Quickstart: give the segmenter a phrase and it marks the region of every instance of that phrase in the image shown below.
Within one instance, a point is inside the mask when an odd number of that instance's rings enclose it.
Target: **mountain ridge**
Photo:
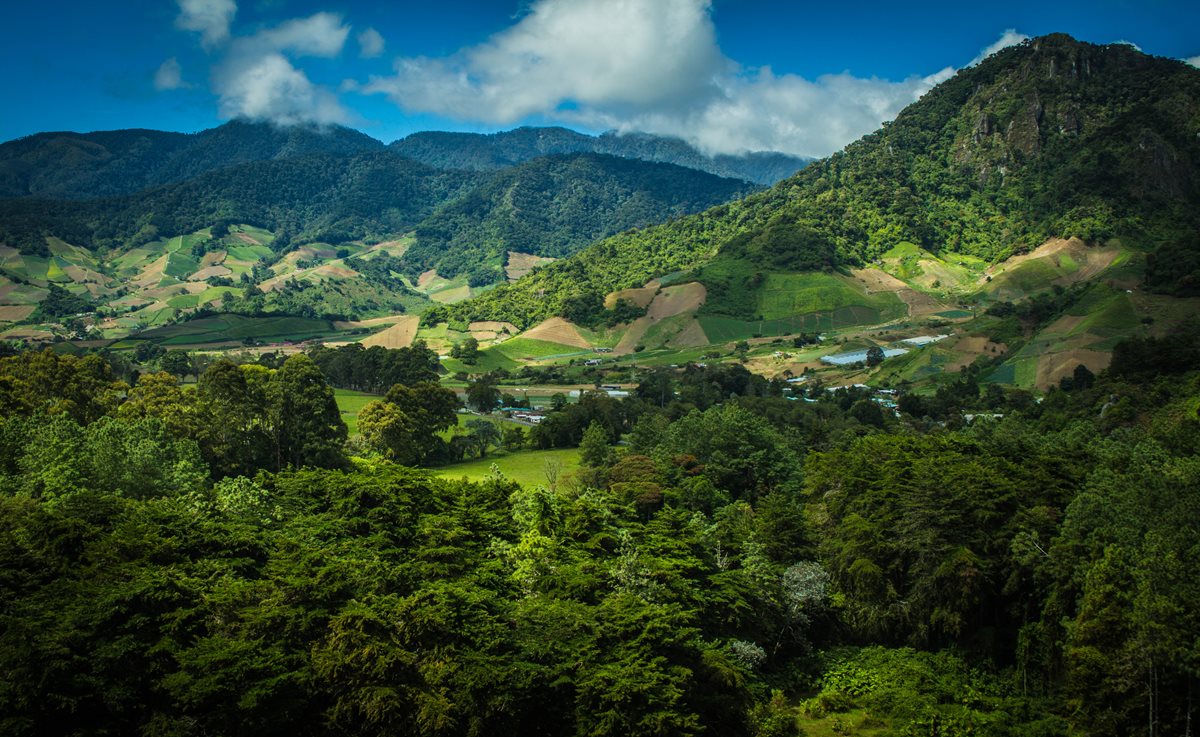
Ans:
[[[1200,204],[1200,72],[1176,61],[1151,57],[1124,45],[1096,46],[1055,33],[1008,48],[940,84],[883,127],[765,191],[668,224],[616,236],[511,284],[447,310],[454,319],[497,319],[525,325],[563,312],[570,299],[639,286],[652,276],[695,269],[731,245],[742,252],[730,255],[766,270],[786,268],[786,264],[766,265],[745,249],[753,241],[799,249],[805,262],[812,253],[829,253],[835,265],[864,265],[900,243],[912,242],[932,252],[954,251],[991,261],[1031,248],[1052,237],[1078,236],[1091,242],[1123,235],[1150,251],[1195,229]]]
[[[152,187],[177,183],[209,172],[246,163],[294,158],[317,154],[352,155],[390,150],[435,168],[494,172],[547,154],[594,153],[687,167],[727,178],[736,178],[761,184],[771,184],[803,166],[808,160],[772,152],[758,152],[735,156],[706,156],[680,139],[643,134],[589,136],[568,129],[526,127],[489,135],[432,131],[416,133],[387,145],[368,135],[347,127],[299,125],[284,127],[235,119],[219,126],[194,133],[180,133],[139,128],[81,133],[66,131],[41,132],[0,144],[0,198],[86,199],[127,195]],[[480,141],[491,141],[492,153],[480,158]],[[549,141],[540,147],[523,140],[531,138]]]
[[[682,139],[639,132],[619,133],[612,131],[592,136],[565,128],[524,126],[512,130],[489,134],[431,131],[417,132],[394,142],[388,146],[411,158],[441,168],[462,168],[474,170],[488,170],[502,168],[548,154],[590,152],[685,166],[729,178],[735,178],[768,185],[793,174],[812,160],[776,152],[749,152],[741,154],[706,155]]]

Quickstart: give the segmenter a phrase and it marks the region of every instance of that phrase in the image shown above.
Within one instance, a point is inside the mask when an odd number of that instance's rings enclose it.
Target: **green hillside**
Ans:
[[[1178,61],[1150,57],[1126,45],[1096,46],[1055,34],[1006,49],[939,85],[879,130],[764,192],[678,221],[608,239],[574,257],[457,307],[449,313],[458,319],[498,319],[526,325],[562,311],[572,298],[641,285],[649,276],[696,268],[730,245],[765,237],[795,255],[770,267],[776,271],[815,261],[857,265],[883,258],[900,244],[913,244],[932,254],[952,253],[989,262],[1033,248],[1051,237],[1077,236],[1091,242],[1118,236],[1132,247],[1149,252],[1197,228],[1200,179],[1190,174],[1200,165],[1200,72]]]

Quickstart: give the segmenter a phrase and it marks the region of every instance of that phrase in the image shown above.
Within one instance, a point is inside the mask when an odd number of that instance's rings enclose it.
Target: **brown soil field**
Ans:
[[[223,251],[213,251],[205,253],[200,262],[200,266],[204,268],[223,264],[228,256],[227,252],[222,250]]]
[[[169,256],[165,254],[148,265],[147,265],[131,283],[135,286],[142,288],[147,288],[155,286],[162,280]]]
[[[852,275],[858,280],[863,283],[868,293],[892,291],[897,291],[910,288],[905,282],[879,269],[871,267],[851,270]]]
[[[586,349],[592,347],[590,343],[582,337],[575,325],[560,317],[554,317],[543,322],[531,329],[521,334],[521,337],[557,343]]]
[[[633,353],[636,346],[641,340],[653,323],[652,318],[645,316],[637,319],[629,325],[628,329],[614,348],[614,355],[629,355]]]
[[[696,310],[704,303],[706,296],[706,290],[703,284],[696,282],[664,288],[654,299],[650,304],[647,314],[652,320],[659,320],[687,312]]]
[[[556,259],[513,251],[509,251],[505,268],[506,276],[509,281],[515,281],[539,266],[555,261]]]
[[[107,282],[107,278],[102,274],[93,270],[76,265],[63,266],[63,272],[73,281],[80,284],[87,283],[92,283],[103,284]]]
[[[374,327],[384,325],[392,324],[411,316],[403,315],[392,315],[355,321],[334,321],[334,326],[339,329],[351,329],[365,327]]]
[[[624,299],[634,304],[640,308],[647,308],[653,300],[657,292],[657,286],[653,287],[645,287],[621,290],[609,293],[605,298],[604,302],[605,308],[612,309],[619,299]]]
[[[1045,354],[1039,358],[1037,371],[1036,386],[1040,389],[1045,390],[1053,386],[1057,386],[1061,378],[1072,375],[1076,367],[1081,364],[1085,366],[1094,373],[1098,373],[1109,366],[1112,357],[1112,353],[1083,349],[1076,349],[1067,351]]]
[[[247,234],[238,232],[233,234],[236,239],[248,245],[263,245],[261,242]]]
[[[0,338],[6,339],[23,340],[48,340],[53,338],[53,334],[47,331],[23,328],[10,330],[0,334]]]
[[[1007,345],[992,342],[985,336],[964,336],[950,346],[951,350],[961,355],[953,362],[945,365],[943,371],[948,372],[956,372],[967,366],[971,365],[980,355],[996,356],[1007,352]]]
[[[423,288],[426,287],[435,280],[439,278],[436,269],[431,269],[419,275],[416,285]]]
[[[322,277],[326,277],[349,278],[357,276],[358,272],[345,266],[330,264],[325,264],[314,269],[312,273]]]
[[[16,322],[26,319],[36,309],[36,305],[14,305],[10,306],[0,306],[0,321],[9,322]]]
[[[231,275],[232,271],[228,268],[222,265],[214,265],[200,269],[188,278],[189,281],[199,282],[214,277],[226,277]]]
[[[409,347],[415,338],[419,324],[419,316],[404,316],[394,325],[361,341],[362,345],[369,347],[378,345],[387,348],[395,349]]]

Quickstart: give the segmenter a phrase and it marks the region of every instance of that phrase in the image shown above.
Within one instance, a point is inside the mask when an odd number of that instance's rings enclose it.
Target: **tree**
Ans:
[[[525,446],[526,442],[526,432],[521,426],[514,424],[510,424],[505,427],[502,434],[502,442],[504,449],[511,452],[519,450]]]
[[[582,441],[580,445],[581,459],[582,463],[593,468],[600,468],[608,465],[611,451],[607,433],[599,422],[593,420],[584,432]]]
[[[483,413],[490,413],[496,409],[500,396],[500,392],[496,387],[494,378],[489,374],[474,380],[467,388],[467,399],[470,406],[477,411]]]
[[[160,367],[164,371],[182,379],[192,372],[192,363],[190,355],[186,351],[175,349],[164,354],[160,360]]]
[[[409,465],[419,460],[420,452],[414,440],[417,428],[412,419],[393,402],[375,400],[369,403],[359,412],[358,427],[361,435],[371,450],[399,463]]]
[[[479,344],[477,339],[473,337],[468,337],[460,343],[456,343],[451,350],[451,357],[461,360],[464,364],[473,365],[477,363],[479,352]]]
[[[312,360],[301,353],[288,358],[275,374],[271,383],[272,403],[276,419],[276,468],[288,465],[299,468],[304,466],[333,467],[341,465],[344,460],[341,449],[347,435],[346,426],[341,418],[332,387],[327,384],[320,370]]]
[[[484,458],[491,447],[499,442],[501,435],[496,424],[488,420],[480,419],[472,419],[467,422],[467,427],[469,431],[468,438],[480,458]]]
[[[870,367],[875,367],[882,363],[885,357],[883,349],[878,346],[871,346],[866,353],[866,364]]]

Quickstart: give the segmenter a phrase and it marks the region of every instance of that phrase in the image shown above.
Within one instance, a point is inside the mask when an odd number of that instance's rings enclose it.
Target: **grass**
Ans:
[[[578,469],[580,465],[579,452],[577,448],[565,449],[539,450],[524,450],[511,453],[496,452],[483,459],[476,459],[438,468],[432,470],[438,477],[454,479],[466,478],[473,481],[483,480],[491,476],[491,468],[494,464],[505,477],[523,486],[546,485],[546,462],[562,464],[559,478]]]
[[[270,257],[273,253],[270,249],[264,246],[258,246],[242,245],[240,246],[232,246],[227,249],[228,256],[239,261],[254,262]]]
[[[891,733],[891,726],[888,722],[872,716],[865,709],[855,709],[847,711],[829,714],[819,717],[810,717],[800,714],[798,720],[801,729],[800,733],[808,737],[839,737],[850,734],[863,737],[869,737]]]
[[[335,398],[343,420],[346,424],[351,437],[358,435],[357,421],[359,412],[370,402],[381,398],[377,395],[343,389],[335,389]]]
[[[777,273],[767,275],[760,298],[759,313],[767,320],[817,313],[835,312],[842,308],[864,306],[881,312],[902,314],[902,303],[893,293],[887,292],[868,295],[841,276],[821,273],[808,273],[790,274]]]
[[[164,273],[169,276],[179,279],[183,279],[195,272],[199,267],[197,261],[191,257],[190,253],[180,251],[170,253],[166,267],[164,269]]]

